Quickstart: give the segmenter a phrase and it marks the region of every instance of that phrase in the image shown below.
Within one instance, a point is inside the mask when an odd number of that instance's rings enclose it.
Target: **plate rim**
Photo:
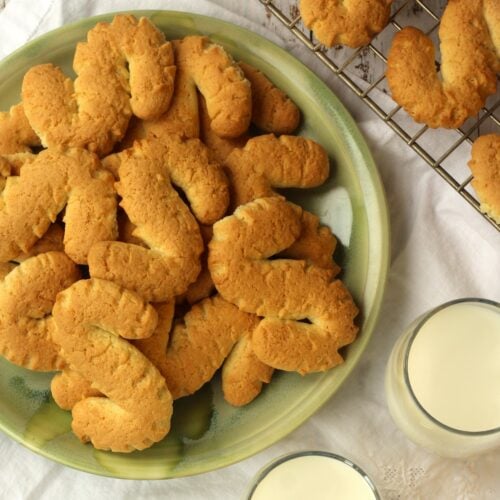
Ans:
[[[0,430],[12,439],[38,455],[78,471],[110,478],[137,480],[170,479],[193,476],[220,469],[237,463],[261,452],[280,441],[303,424],[324,406],[352,373],[371,340],[378,321],[387,283],[390,258],[390,221],[387,200],[383,184],[374,159],[366,141],[350,112],[326,83],[299,59],[274,42],[262,35],[240,25],[211,16],[185,11],[149,9],[110,12],[83,18],[63,25],[36,38],[19,47],[0,62],[0,72],[24,52],[41,43],[62,31],[77,29],[84,25],[110,21],[115,15],[128,14],[138,17],[173,16],[190,17],[200,21],[206,21],[239,30],[250,37],[256,37],[264,44],[270,45],[287,61],[300,67],[301,71],[311,79],[332,101],[337,112],[343,116],[343,128],[349,129],[349,136],[364,161],[371,188],[373,189],[378,210],[380,244],[377,269],[378,273],[377,282],[373,292],[373,301],[370,311],[369,322],[363,325],[363,334],[366,339],[361,349],[351,354],[352,364],[342,378],[336,389],[328,393],[324,398],[308,409],[300,418],[295,420],[283,431],[278,430],[272,440],[263,445],[251,446],[238,454],[233,454],[227,459],[222,458],[214,465],[202,466],[195,472],[188,472],[170,475],[163,475],[153,478],[119,473],[105,468],[100,464],[102,469],[96,470],[89,467],[83,467],[60,456],[26,441],[22,437],[17,435],[0,420]],[[367,237],[371,238],[373,229],[368,224]]]

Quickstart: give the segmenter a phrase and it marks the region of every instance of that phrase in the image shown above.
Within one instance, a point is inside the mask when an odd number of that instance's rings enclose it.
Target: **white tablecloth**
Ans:
[[[71,0],[0,0],[0,40],[0,59],[34,37],[68,22],[99,13],[127,9],[156,8],[191,11],[214,16],[253,29],[287,48],[323,77],[352,113],[370,145],[386,189],[392,225],[392,256],[386,294],[379,322],[368,349],[350,377],[337,394],[311,419],[281,442],[249,459],[221,470],[195,477],[165,481],[126,481],[97,477],[66,468],[34,454],[4,435],[0,435],[0,498],[5,499],[89,499],[128,498],[239,499],[254,474],[268,461],[283,453],[307,449],[323,449],[346,456],[361,465],[373,479],[384,499],[500,499],[500,450],[469,460],[449,460],[440,458],[412,444],[393,424],[385,404],[383,385],[384,368],[392,345],[405,326],[422,312],[444,301],[467,296],[484,297],[500,301],[500,235],[418,157],[335,78],[317,63],[287,32],[276,27],[270,32],[265,26],[269,24],[264,9],[258,1],[237,2],[221,0],[211,3],[201,0],[138,0],[134,2],[122,0],[93,1]]]

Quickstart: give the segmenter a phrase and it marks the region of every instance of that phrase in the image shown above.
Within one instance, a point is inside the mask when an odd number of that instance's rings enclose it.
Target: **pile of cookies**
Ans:
[[[199,35],[169,42],[149,20],[120,14],[110,23],[98,23],[77,46],[73,63],[77,78],[73,81],[51,64],[36,65],[26,73],[22,87],[22,102],[0,116],[0,353],[10,361],[31,370],[57,371],[50,388],[57,405],[72,412],[72,429],[78,437],[100,449],[122,452],[144,449],[163,439],[169,431],[173,400],[196,392],[221,368],[224,399],[237,406],[252,402],[277,369],[307,373],[326,370],[342,362],[338,349],[354,341],[358,329],[354,322],[358,311],[348,290],[337,277],[340,270],[332,259],[336,241],[329,228],[320,225],[318,217],[281,197],[274,189],[287,187],[306,188],[321,185],[329,175],[329,159],[319,143],[291,134],[299,125],[300,113],[294,103],[256,68],[234,61],[222,47]]]

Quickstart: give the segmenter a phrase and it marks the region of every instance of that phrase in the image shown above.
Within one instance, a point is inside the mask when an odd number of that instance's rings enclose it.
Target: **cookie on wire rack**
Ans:
[[[299,6],[301,15],[306,27],[312,30],[319,41],[328,47],[339,44],[355,48],[367,45],[387,24],[389,19],[392,0],[301,0]]]
[[[481,203],[480,207],[483,212],[488,214],[493,219],[500,224],[500,134],[490,134],[479,137],[473,144],[469,166],[474,176],[472,183]]]
[[[441,59],[441,76],[436,72],[434,47],[430,38],[416,28],[408,26],[395,35],[388,55],[386,75],[393,99],[407,111],[416,122],[423,123],[432,128],[456,128],[462,125],[468,118],[477,114],[484,105],[487,97],[495,93],[497,80],[496,75],[500,70],[500,2],[496,0],[455,0],[449,2],[442,16],[439,31]]]

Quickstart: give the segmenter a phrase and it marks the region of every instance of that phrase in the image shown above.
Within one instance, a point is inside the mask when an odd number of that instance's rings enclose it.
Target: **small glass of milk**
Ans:
[[[471,456],[500,446],[500,304],[486,299],[467,298],[449,302],[439,306],[415,320],[395,344],[387,365],[385,383],[388,407],[395,423],[412,441],[442,456],[459,458]]]
[[[246,497],[247,500],[320,500],[345,499],[352,500],[381,500],[372,482],[362,469],[347,459],[332,453],[320,451],[305,451],[286,455],[276,459],[265,467],[259,472]]]

